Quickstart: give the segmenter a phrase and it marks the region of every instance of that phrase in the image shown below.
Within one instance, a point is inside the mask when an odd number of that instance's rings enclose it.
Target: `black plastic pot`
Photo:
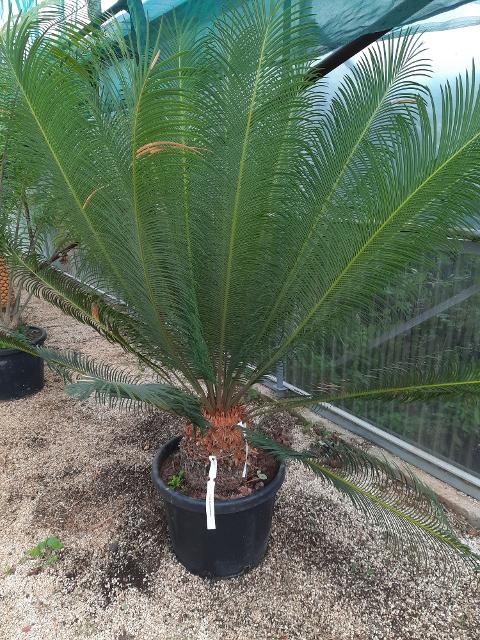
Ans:
[[[43,388],[44,384],[44,361],[40,358],[15,349],[0,349],[0,400],[8,400],[19,399],[37,392]],[[35,327],[29,327],[33,333],[39,334],[31,340],[32,344],[40,346],[44,343],[47,335],[45,330]]]
[[[174,552],[182,565],[191,572],[202,577],[230,577],[237,576],[258,565],[265,555],[270,533],[273,509],[276,495],[283,482],[286,468],[281,464],[275,477],[263,488],[247,497],[223,501],[215,501],[215,510],[216,530],[206,530],[206,520],[205,501],[185,496],[169,488],[160,476],[160,469],[163,461],[177,450],[181,438],[177,437],[171,440],[157,452],[152,465],[152,474],[154,482],[166,505],[168,525]]]

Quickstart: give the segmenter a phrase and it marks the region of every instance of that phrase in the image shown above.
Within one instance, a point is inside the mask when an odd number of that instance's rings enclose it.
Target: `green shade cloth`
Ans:
[[[444,30],[480,24],[480,1],[462,0],[304,0],[305,11],[313,14],[319,29],[319,54],[324,54],[368,33],[376,32],[422,21],[421,30]],[[153,21],[175,10],[179,16],[186,14],[196,17],[200,24],[207,25],[225,8],[240,3],[240,0],[143,0],[143,5],[149,20]],[[0,20],[5,19],[10,2],[15,12],[25,10],[34,5],[39,4],[38,0],[0,0]],[[80,13],[84,13],[87,0],[75,0]],[[102,0],[102,11],[115,4],[115,0]],[[459,13],[453,10],[468,4],[473,10]],[[441,19],[424,21],[440,15]],[[291,4],[291,0],[285,0],[284,5]],[[245,0],[250,3],[259,0]],[[69,1],[68,5],[76,4]]]
[[[466,4],[479,4],[462,1],[435,0],[428,2],[421,0],[370,0],[366,2],[355,0],[337,0],[333,3],[329,0],[313,0],[312,5],[321,33],[323,42],[327,43],[330,50],[335,49],[363,35],[373,32],[387,30],[424,20]],[[455,26],[456,18],[449,20],[447,15],[442,28],[447,29]],[[435,28],[435,24],[441,23],[431,23],[431,28]]]
[[[480,24],[480,3],[463,0],[370,0],[304,0],[305,10],[314,14],[319,30],[320,53],[327,53],[365,34],[390,29],[428,19],[443,14],[442,19],[420,24],[423,30],[442,30]],[[200,23],[207,24],[224,8],[236,4],[229,0],[191,0],[187,3],[183,0],[144,0],[144,7],[149,19],[154,20],[175,9],[179,15],[186,14],[197,17]],[[473,10],[460,14],[450,10],[471,4]],[[284,4],[288,6],[290,2],[286,0]]]

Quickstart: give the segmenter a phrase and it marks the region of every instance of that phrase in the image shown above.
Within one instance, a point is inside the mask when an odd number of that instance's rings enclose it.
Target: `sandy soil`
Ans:
[[[263,565],[245,576],[227,581],[206,581],[186,573],[170,552],[163,509],[149,479],[149,466],[154,450],[169,436],[179,431],[179,422],[163,415],[148,418],[133,416],[69,399],[63,393],[60,379],[48,372],[45,391],[26,400],[0,404],[0,639],[69,640],[84,638],[99,640],[315,640],[418,640],[478,640],[480,621],[480,592],[478,582],[465,568],[455,578],[432,557],[422,569],[407,558],[394,558],[380,535],[338,494],[298,467],[291,466],[278,501],[269,553]],[[114,363],[129,363],[123,354],[93,332],[64,317],[43,303],[34,303],[29,320],[48,328],[50,345],[74,348]],[[65,545],[57,563],[45,569],[36,560],[25,560],[26,551],[48,536],[57,535]]]

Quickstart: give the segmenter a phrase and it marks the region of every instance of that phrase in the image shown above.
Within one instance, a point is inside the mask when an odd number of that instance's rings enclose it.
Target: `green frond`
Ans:
[[[371,521],[385,532],[388,541],[396,551],[415,555],[420,561],[432,551],[450,565],[453,558],[465,560],[476,570],[480,570],[480,558],[466,545],[459,540],[451,529],[442,509],[431,490],[412,474],[406,472],[397,466],[344,443],[331,446],[325,445],[318,450],[299,452],[283,446],[259,432],[243,429],[245,436],[251,445],[263,449],[282,461],[293,459],[300,462],[322,479],[350,498],[355,507],[364,512]]]
[[[66,391],[68,395],[77,397],[81,399],[85,399],[93,396],[97,402],[111,406],[118,406],[130,410],[143,410],[148,409],[165,411],[188,418],[195,425],[204,431],[206,427],[206,422],[201,412],[200,405],[198,399],[185,393],[179,389],[168,385],[152,383],[128,383],[120,381],[114,382],[95,377],[85,377],[66,386]]]
[[[386,137],[379,133],[378,142],[365,144],[361,163],[352,169],[349,182],[326,212],[321,229],[321,241],[310,255],[311,270],[306,262],[297,290],[289,289],[292,321],[279,346],[259,369],[263,373],[304,338],[316,332],[335,332],[335,326],[351,317],[353,312],[367,310],[374,295],[380,296],[387,285],[400,271],[426,253],[429,247],[451,246],[455,228],[473,228],[478,222],[477,206],[479,195],[480,109],[480,94],[474,68],[471,73],[457,79],[455,90],[446,84],[439,113],[434,104],[417,103],[418,114],[394,119],[394,135]]]
[[[312,169],[307,185],[312,188],[308,195],[312,200],[306,203],[306,211],[301,211],[306,227],[301,230],[290,264],[286,265],[288,269],[280,280],[281,289],[275,293],[275,299],[262,332],[267,332],[279,315],[285,313],[285,301],[293,292],[302,294],[294,286],[304,281],[298,277],[312,259],[312,253],[320,235],[325,238],[325,226],[331,215],[329,211],[345,188],[352,184],[357,174],[368,173],[368,158],[367,151],[380,134],[387,145],[389,136],[395,136],[395,124],[398,116],[407,114],[425,93],[425,88],[413,79],[428,75],[430,66],[419,37],[407,30],[397,39],[388,39],[377,44],[361,57],[351,74],[347,75],[334,94],[329,111],[324,114],[323,126],[315,130],[313,137]]]
[[[32,346],[23,335],[0,330],[0,348],[11,348],[20,350],[43,359],[50,368],[67,382],[66,390],[68,394],[85,399],[93,395],[97,401],[114,406],[118,405],[133,409],[158,409],[186,417],[203,430],[206,426],[206,422],[201,412],[201,407],[198,398],[183,391],[177,387],[158,383],[142,383],[139,378],[124,370],[97,361],[83,354],[71,351],[62,352],[46,347]]]
[[[44,299],[75,319],[93,328],[110,340],[116,342],[121,342],[121,336],[118,327],[129,327],[131,331],[135,321],[126,308],[121,308],[120,304],[115,305],[113,301],[102,295],[59,270],[40,258],[31,254],[25,255],[15,251],[11,256],[15,270],[15,275],[18,286],[23,286],[28,292]]]
[[[103,295],[97,289],[80,282],[55,268],[48,262],[33,254],[24,254],[9,247],[8,254],[13,261],[11,265],[18,285],[24,287],[28,292],[44,299],[78,321],[91,327],[111,342],[118,344],[126,351],[132,353],[157,373],[169,374],[163,370],[161,361],[154,359],[162,354],[156,354],[150,343],[142,337],[143,324],[140,318],[135,317],[127,307],[118,301],[114,301],[111,296]]]
[[[293,408],[324,403],[339,404],[358,399],[375,399],[381,401],[387,401],[395,399],[405,402],[434,399],[440,397],[452,397],[471,402],[480,402],[480,366],[477,360],[469,361],[445,353],[441,361],[431,358],[422,363],[398,363],[394,368],[378,371],[376,377],[370,376],[369,383],[359,387],[345,383],[345,389],[314,394],[310,397],[279,400],[275,405],[268,405],[260,412],[266,412],[280,408]]]

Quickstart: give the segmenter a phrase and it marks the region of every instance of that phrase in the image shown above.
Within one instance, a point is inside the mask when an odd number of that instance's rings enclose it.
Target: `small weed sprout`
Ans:
[[[167,483],[170,488],[176,491],[182,491],[183,489],[182,485],[185,474],[185,472],[182,468],[178,473],[171,476]]]
[[[375,571],[372,567],[368,566],[364,567],[361,563],[354,561],[352,561],[350,566],[352,571],[366,578],[370,578],[374,575]]]
[[[35,559],[39,561],[41,565],[45,567],[54,565],[59,560],[59,553],[64,547],[59,538],[52,536],[42,541],[27,552],[26,556],[31,559]]]
[[[260,395],[258,391],[252,388],[250,389],[249,389],[247,397],[248,401],[253,402],[259,399]]]
[[[302,425],[302,430],[305,435],[307,435],[311,433],[313,429],[314,424],[310,421],[305,421]]]

